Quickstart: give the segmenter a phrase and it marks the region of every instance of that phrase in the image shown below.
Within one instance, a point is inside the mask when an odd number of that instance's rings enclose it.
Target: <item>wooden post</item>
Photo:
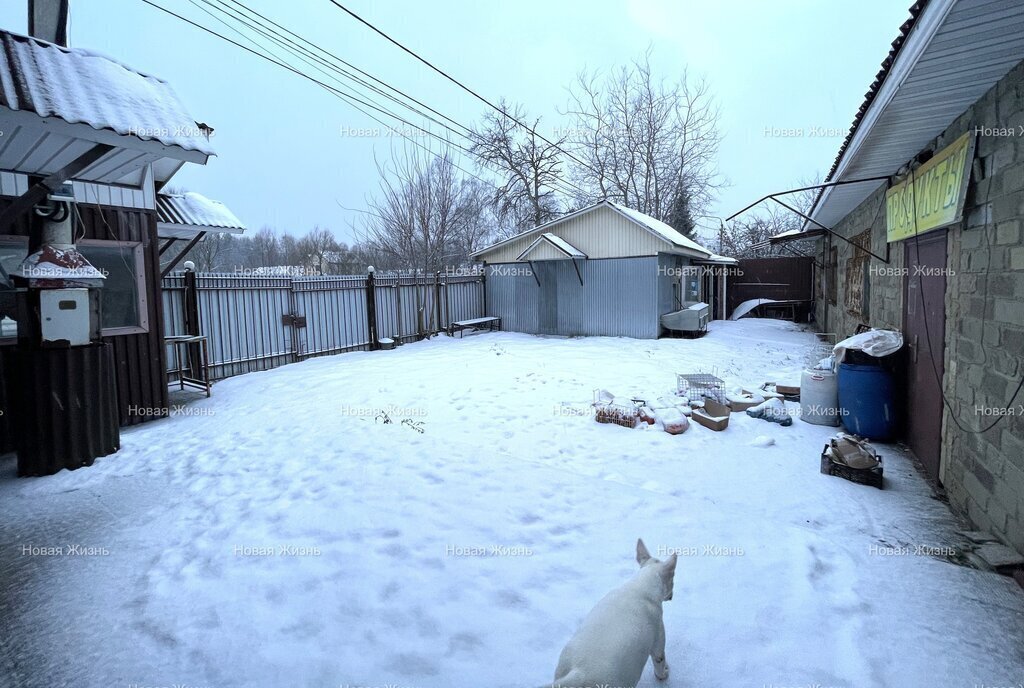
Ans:
[[[372,266],[368,271],[366,282],[367,319],[369,338],[369,350],[374,351],[379,349],[379,343],[377,330],[376,315],[375,280],[375,274]]]

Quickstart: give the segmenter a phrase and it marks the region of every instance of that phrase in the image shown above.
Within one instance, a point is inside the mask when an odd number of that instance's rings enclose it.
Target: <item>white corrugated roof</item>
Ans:
[[[603,200],[595,204],[569,213],[553,220],[495,243],[472,253],[471,257],[476,258],[496,248],[535,233],[541,232],[553,226],[592,211],[601,207],[610,207],[634,223],[638,224],[676,248],[692,253],[698,254],[698,257],[706,257],[711,255],[711,251],[688,238],[667,224],[641,212],[634,210],[623,205],[607,200]]]
[[[626,215],[631,219],[653,231],[667,241],[679,247],[703,253],[710,256],[710,251],[681,233],[666,223],[644,213],[614,202],[608,201],[608,204]]]
[[[161,236],[171,237],[167,230],[183,231],[194,234],[199,231],[215,231],[234,233],[241,233],[247,228],[222,202],[210,199],[196,192],[187,192],[183,194],[157,194],[156,204],[158,227],[161,231]]]
[[[108,129],[122,135],[129,135],[211,155],[213,148],[170,86],[165,81],[130,69],[120,63],[91,51],[65,48],[45,41],[0,30],[0,105],[12,110],[33,112],[42,117],[56,117],[70,123],[84,123],[96,129]]]

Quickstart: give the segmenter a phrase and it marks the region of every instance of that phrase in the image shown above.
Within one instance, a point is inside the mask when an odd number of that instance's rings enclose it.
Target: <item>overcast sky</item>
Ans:
[[[520,0],[499,3],[474,0],[375,2],[368,0],[341,0],[343,4],[486,97],[520,102],[549,129],[568,124],[558,113],[566,105],[566,88],[581,69],[610,69],[652,48],[655,73],[672,81],[685,69],[708,79],[722,111],[720,169],[731,185],[722,191],[712,213],[726,216],[761,196],[827,172],[861,101],[907,14],[908,0],[743,2],[659,0],[594,1]],[[253,230],[265,225],[301,234],[317,224],[331,228],[340,239],[352,242],[349,224],[361,215],[338,207],[366,209],[366,198],[378,188],[375,155],[384,159],[405,140],[391,136],[342,136],[343,131],[381,129],[379,125],[314,84],[135,0],[71,0],[70,45],[94,49],[169,81],[196,118],[215,127],[214,142],[218,156],[204,166],[188,164],[171,183],[223,201]],[[245,4],[458,121],[477,122],[486,107],[336,8],[329,0],[248,0]],[[238,36],[186,0],[153,0],[237,40]],[[26,32],[25,0],[8,0],[0,9],[0,24],[11,31]],[[779,136],[765,130],[803,130],[803,136]]]

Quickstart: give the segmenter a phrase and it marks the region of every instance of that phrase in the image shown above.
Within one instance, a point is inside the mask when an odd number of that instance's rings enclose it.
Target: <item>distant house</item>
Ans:
[[[714,314],[716,302],[724,302],[725,283],[721,268],[736,261],[718,256],[660,220],[606,199],[473,253],[471,257],[485,263],[487,315],[502,317],[504,329],[526,333],[570,336],[593,335],[657,338],[663,334],[660,317],[694,304],[708,303],[707,316]]]

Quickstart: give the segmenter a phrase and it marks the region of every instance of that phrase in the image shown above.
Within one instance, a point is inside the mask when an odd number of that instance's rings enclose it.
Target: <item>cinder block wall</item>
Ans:
[[[1024,391],[1008,403],[1024,372],[1024,130],[1024,61],[965,112],[926,149],[937,152],[967,131],[977,131],[975,161],[965,205],[963,224],[949,228],[947,250],[946,335],[944,393],[951,407],[944,410],[941,478],[953,507],[975,527],[990,532],[1024,553]],[[889,247],[890,265],[869,260],[869,310],[867,318],[846,308],[847,265],[854,252],[852,245],[833,239],[838,255],[836,304],[824,309],[826,294],[822,279],[817,283],[817,316],[821,330],[848,337],[862,321],[874,327],[903,330],[904,280],[890,277],[904,268],[904,245],[898,242]],[[870,228],[872,252],[886,256],[884,185],[833,228],[850,239]],[[996,427],[984,433],[972,432],[986,427],[997,417],[991,413],[1008,414]]]
[[[943,480],[952,504],[977,527],[991,532],[1024,553],[1024,390],[1008,408],[1007,403],[1024,374],[1024,239],[1021,228],[1024,211],[1024,71],[1023,61],[960,117],[935,142],[940,149],[967,131],[977,131],[975,168],[968,194],[963,227],[950,232],[948,269],[954,273],[946,282],[947,341],[944,392],[960,425],[972,431],[989,426],[998,417],[987,413],[989,409],[1009,414],[993,429],[981,434],[960,429],[947,407],[943,422]]]
[[[817,281],[816,319],[823,332],[835,333],[837,341],[854,334],[858,325],[865,324],[875,327],[902,330],[903,308],[903,281],[896,276],[903,270],[904,256],[902,245],[887,247],[885,201],[886,184],[881,184],[877,190],[832,229],[850,239],[870,229],[870,250],[877,255],[889,258],[889,265],[870,257],[866,266],[869,276],[868,313],[866,318],[862,312],[850,310],[847,303],[846,287],[850,260],[856,255],[854,246],[837,238],[832,238],[832,246],[837,249],[836,278],[838,282],[836,303],[826,305],[823,279]],[[818,261],[821,260],[823,242],[819,240],[817,250]],[[830,260],[826,252],[825,261]]]

